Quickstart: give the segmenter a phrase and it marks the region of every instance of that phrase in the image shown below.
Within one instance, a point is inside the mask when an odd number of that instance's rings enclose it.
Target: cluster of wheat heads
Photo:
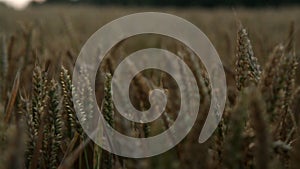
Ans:
[[[294,159],[299,151],[297,147],[299,140],[298,125],[299,111],[293,107],[298,104],[297,96],[299,93],[299,88],[295,85],[296,71],[299,59],[295,54],[294,33],[295,33],[293,24],[292,23],[288,38],[282,43],[274,47],[273,51],[270,55],[263,69],[259,65],[256,57],[253,52],[250,40],[246,30],[241,24],[237,36],[236,63],[236,72],[235,76],[236,80],[237,92],[235,102],[228,106],[228,125],[223,134],[228,136],[224,140],[224,147],[225,147],[223,160],[226,168],[257,168],[261,169],[266,168],[299,168],[299,162]]]
[[[249,36],[246,29],[240,24],[237,34],[235,77],[236,87],[229,86],[229,95],[223,119],[213,136],[208,142],[202,145],[195,143],[205,117],[204,112],[208,111],[210,100],[210,89],[209,80],[203,66],[196,58],[193,52],[186,50],[180,45],[173,49],[190,67],[196,77],[200,90],[202,108],[195,126],[196,130],[172,150],[173,157],[163,156],[164,163],[156,158],[148,160],[123,159],[104,150],[89,140],[78,121],[84,122],[92,118],[86,110],[93,111],[94,107],[89,104],[93,95],[88,77],[84,87],[75,93],[82,96],[87,94],[91,97],[75,97],[80,99],[74,100],[72,94],[73,88],[70,70],[60,66],[57,74],[49,72],[49,62],[43,66],[37,60],[33,66],[31,85],[31,90],[23,90],[20,80],[25,67],[18,68],[14,79],[7,80],[12,74],[9,60],[13,43],[7,43],[6,37],[1,38],[0,111],[0,147],[1,151],[0,168],[12,169],[16,168],[33,169],[54,169],[77,168],[81,169],[140,168],[165,168],[166,163],[175,163],[174,168],[226,168],[230,169],[253,168],[263,169],[272,168],[289,168],[296,169],[300,166],[299,162],[300,152],[298,103],[300,98],[300,88],[296,85],[295,81],[298,58],[295,52],[294,36],[295,32],[292,25],[288,38],[280,44],[275,46],[265,65],[261,67],[253,51]],[[115,128],[135,137],[150,137],[155,132],[167,129],[172,125],[176,117],[172,112],[179,106],[181,100],[173,99],[174,103],[168,105],[161,118],[162,127],[157,127],[160,123],[146,124],[140,124],[120,121],[115,112],[111,97],[111,73],[106,73],[105,79],[102,104],[101,109],[107,122]],[[147,109],[149,104],[139,101],[147,98],[147,93],[151,88],[158,87],[168,90],[169,97],[177,98],[178,93],[172,91],[171,78],[164,74],[153,74],[153,72],[146,72],[146,74],[139,75],[134,82],[132,90],[136,93],[136,105],[142,110]],[[26,48],[23,62],[19,66],[31,63],[31,30],[25,34]],[[106,60],[109,66],[105,72],[112,72],[118,63],[113,59]],[[74,102],[79,106],[79,112],[75,113]],[[111,53],[112,57],[117,57],[120,53]],[[80,73],[88,73],[83,68]],[[128,63],[133,70],[135,65]],[[195,154],[199,154],[196,158]]]

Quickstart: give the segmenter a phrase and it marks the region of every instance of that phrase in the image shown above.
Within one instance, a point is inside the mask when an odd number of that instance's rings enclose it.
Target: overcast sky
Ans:
[[[34,1],[35,2],[37,2],[41,3],[45,1],[46,0],[0,0],[0,2],[4,3],[8,6],[13,8],[17,10],[21,10],[27,7],[30,3]]]

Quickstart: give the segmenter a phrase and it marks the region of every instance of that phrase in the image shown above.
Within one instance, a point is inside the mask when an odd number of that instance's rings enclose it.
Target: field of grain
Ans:
[[[0,153],[0,169],[65,169],[69,168],[88,169],[142,169],[147,168],[163,169],[167,168],[224,169],[300,169],[300,134],[299,126],[300,82],[298,66],[300,49],[300,12],[299,7],[248,9],[239,8],[233,9],[216,8],[212,9],[192,8],[163,8],[101,7],[66,5],[48,5],[37,7],[31,7],[23,11],[15,11],[0,6]],[[123,119],[115,109],[111,97],[111,76],[121,60],[134,51],[151,47],[164,48],[177,54],[190,68],[196,78],[201,98],[201,107],[194,127],[184,140],[172,149],[160,155],[148,158],[137,159],[120,157],[103,150],[91,141],[83,131],[76,117],[73,102],[89,107],[89,97],[72,97],[72,73],[76,59],[83,45],[93,33],[106,23],[125,15],[145,11],[167,12],[182,17],[200,28],[208,37],[220,55],[226,74],[228,96],[222,120],[212,137],[202,145],[197,142],[210,105],[211,89],[207,73],[199,59],[181,43],[170,38],[153,35],[141,35],[124,40],[115,46],[105,58],[105,65],[100,65],[96,81],[96,98],[106,121],[117,130],[132,137],[151,137],[159,134],[170,127],[176,118],[176,112],[180,106],[179,88],[168,74],[155,70],[147,70],[138,74],[132,82],[130,96],[133,105],[139,110],[149,109],[148,92],[155,87],[168,90],[168,101],[165,111],[160,118],[150,123],[135,123]],[[90,92],[90,83],[84,84],[87,90],[82,92]],[[81,114],[88,117],[88,112],[82,111]]]

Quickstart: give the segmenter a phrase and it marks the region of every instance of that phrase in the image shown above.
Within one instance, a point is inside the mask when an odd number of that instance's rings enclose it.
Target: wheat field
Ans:
[[[300,83],[298,67],[300,48],[300,12],[299,7],[266,8],[256,9],[238,8],[234,9],[216,8],[211,9],[195,8],[165,8],[105,7],[62,5],[46,5],[38,7],[30,7],[23,11],[16,11],[0,6],[0,151],[0,169],[133,169],[153,168],[158,169],[172,168],[217,169],[300,169],[300,106]],[[153,35],[142,35],[126,39],[115,46],[105,59],[105,65],[100,65],[96,80],[97,88],[95,94],[106,121],[117,130],[132,137],[145,138],[157,135],[170,127],[176,118],[176,111],[180,106],[179,88],[168,74],[155,70],[147,70],[138,74],[131,83],[131,102],[139,111],[149,108],[148,92],[154,87],[167,90],[169,101],[162,116],[153,122],[144,124],[131,122],[122,118],[114,107],[110,85],[112,76],[120,61],[132,52],[145,48],[153,47],[164,48],[177,54],[190,68],[196,78],[201,98],[201,105],[195,125],[187,137],[172,149],[160,155],[148,158],[137,159],[120,157],[103,150],[88,138],[78,121],[74,107],[74,102],[87,106],[92,95],[89,82],[83,84],[87,90],[78,93],[80,98],[80,94],[87,92],[90,97],[75,100],[72,94],[72,74],[75,62],[82,46],[93,33],[106,23],[125,15],[144,11],[154,11],[170,13],[181,17],[193,23],[206,34],[220,55],[226,75],[228,97],[221,122],[211,138],[203,144],[198,144],[198,137],[205,120],[210,105],[211,91],[210,81],[203,65],[183,44],[170,38]],[[87,112],[81,111],[82,117],[90,118]]]

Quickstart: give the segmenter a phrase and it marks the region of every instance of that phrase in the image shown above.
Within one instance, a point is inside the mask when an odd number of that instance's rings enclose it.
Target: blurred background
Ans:
[[[297,66],[300,50],[300,0],[134,0],[0,0],[0,133],[0,169],[30,168],[53,169],[69,164],[68,168],[139,169],[143,168],[156,169],[175,168],[200,169],[269,169],[299,169],[300,145],[299,129],[296,124],[300,122],[299,107],[300,103],[299,72]],[[70,122],[69,116],[75,116],[69,105],[72,100],[71,89],[71,77],[74,64],[82,46],[94,32],[110,21],[129,14],[145,11],[170,13],[188,20],[204,32],[215,47],[221,58],[226,74],[228,90],[228,97],[223,119],[213,136],[205,144],[198,144],[198,139],[210,102],[210,92],[209,80],[202,64],[183,44],[171,38],[152,35],[141,35],[129,38],[116,45],[110,52],[105,62],[108,66],[103,66],[103,71],[97,75],[97,88],[96,93],[99,104],[103,99],[107,99],[107,113],[113,113],[113,105],[109,101],[109,91],[108,86],[104,86],[104,81],[108,79],[104,73],[113,73],[119,62],[131,53],[140,49],[155,47],[166,49],[178,55],[190,66],[197,79],[202,100],[197,121],[188,136],[178,145],[164,154],[144,159],[131,159],[118,157],[100,149],[92,143],[83,148],[79,145],[86,142],[86,137],[73,117]],[[165,114],[153,123],[147,124],[129,123],[116,112],[114,117],[110,114],[110,121],[115,121],[115,126],[119,131],[134,137],[146,137],[156,135],[167,129],[175,121],[180,99],[175,95],[178,90],[173,79],[166,74],[155,70],[141,72],[133,81],[131,87],[135,91],[130,101],[140,110],[149,109],[148,94],[151,84],[169,91],[169,102]],[[270,72],[270,77],[260,77],[266,84],[265,88],[257,93],[240,91],[237,87],[238,82],[236,76],[242,68],[241,74],[252,80],[251,71],[260,69]],[[62,125],[46,121],[45,126],[38,124],[43,118],[42,112],[48,112],[47,119],[57,118]],[[256,98],[265,92],[273,94],[264,98]],[[49,97],[53,105],[49,107],[47,93],[52,93]],[[254,106],[246,106],[238,101],[244,101]],[[28,127],[18,128],[24,121]],[[82,102],[88,104],[88,98],[82,98]],[[261,99],[265,99],[267,111]],[[53,111],[61,116],[53,117]],[[146,83],[140,81],[146,76]],[[263,117],[267,116],[266,122]]]

